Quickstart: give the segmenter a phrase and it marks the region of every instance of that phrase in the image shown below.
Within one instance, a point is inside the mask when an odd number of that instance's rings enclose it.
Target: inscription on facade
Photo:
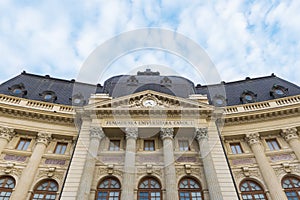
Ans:
[[[119,126],[123,127],[132,126],[138,126],[143,127],[154,126],[158,127],[165,126],[169,126],[171,127],[176,126],[193,127],[195,126],[195,122],[192,120],[177,120],[179,121],[171,120],[165,120],[161,119],[163,120],[139,120],[141,121],[135,120],[130,121],[116,120],[112,120],[104,121],[104,122],[102,126],[110,127],[108,126]]]
[[[179,157],[178,157],[176,161],[179,162],[196,162],[197,161],[196,157],[192,157],[183,156]]]
[[[11,155],[5,155],[4,160],[15,161],[21,162],[25,162],[27,158],[27,156],[23,156]]]
[[[148,155],[150,156],[146,155],[140,155],[138,156],[137,157],[137,161],[140,163],[146,163],[150,162],[155,163],[163,162],[163,158],[160,156],[155,155],[157,156]]]

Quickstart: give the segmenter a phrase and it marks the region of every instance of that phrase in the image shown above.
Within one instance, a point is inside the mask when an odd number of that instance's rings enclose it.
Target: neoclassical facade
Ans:
[[[221,200],[250,199],[285,200],[300,199],[300,142],[299,138],[300,118],[300,88],[293,84],[274,75],[226,83],[222,82],[214,85],[196,85],[186,78],[175,76],[163,76],[148,69],[135,75],[122,75],[107,79],[103,85],[93,85],[44,76],[35,75],[24,72],[0,85],[0,199],[34,199],[123,200]]]

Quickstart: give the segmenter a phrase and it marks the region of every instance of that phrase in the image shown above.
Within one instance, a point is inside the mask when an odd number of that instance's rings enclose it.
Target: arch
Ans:
[[[156,178],[151,176],[147,176],[143,178],[142,178],[139,183],[138,186],[138,195],[137,199],[140,200],[148,200],[153,199],[158,200],[162,200],[162,194],[161,185],[160,181]]]
[[[184,176],[186,177],[181,178],[178,184],[178,191],[179,199],[182,200],[193,200],[191,199],[203,200],[204,198],[203,191],[200,182],[193,177],[188,176]]]
[[[267,200],[267,198],[264,190],[261,184],[257,181],[250,179],[246,179],[241,182],[239,187],[241,194],[243,200],[257,199],[258,200]]]
[[[55,180],[51,179],[46,179],[42,180],[38,183],[36,185],[31,196],[31,200],[55,200],[56,198],[59,186],[57,182]]]
[[[110,199],[119,200],[121,196],[121,186],[120,182],[117,178],[112,176],[108,176],[101,179],[98,184],[96,193],[95,198],[97,200],[108,200]]]
[[[289,200],[299,200],[300,198],[300,181],[299,177],[297,177],[293,175],[288,175],[284,177],[283,176],[282,183],[282,188],[283,188],[286,195],[288,199]]]
[[[9,176],[1,176],[0,179],[0,199],[9,199],[13,190],[15,186],[15,179],[13,177]]]

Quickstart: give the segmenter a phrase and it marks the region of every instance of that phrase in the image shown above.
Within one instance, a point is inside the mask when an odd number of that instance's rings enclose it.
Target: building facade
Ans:
[[[116,76],[106,80],[104,85],[94,85],[53,78],[49,76],[40,76],[24,72],[0,85],[0,199],[66,199],[109,200],[113,199],[132,200],[190,200],[219,200],[250,199],[289,200],[300,199],[300,142],[299,138],[300,118],[300,87],[273,75],[227,83],[223,82],[213,85],[196,85],[186,78],[175,76],[163,76],[148,69],[135,75],[126,75]]]

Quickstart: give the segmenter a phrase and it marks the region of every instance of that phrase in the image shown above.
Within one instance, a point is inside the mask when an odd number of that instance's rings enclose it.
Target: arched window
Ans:
[[[288,177],[283,178],[282,182],[282,186],[284,189],[286,195],[288,199],[289,200],[299,200],[300,198],[300,180],[298,178],[290,176],[286,176]]]
[[[116,178],[110,177],[103,180],[102,180],[98,186],[95,200],[119,200],[120,198],[121,190],[120,183]]]
[[[265,192],[264,191],[260,185],[254,181],[248,180],[244,180],[240,185],[240,189],[242,197],[243,200],[254,200],[252,199],[259,200],[266,200]]]
[[[12,190],[15,186],[15,181],[12,177],[6,176],[0,178],[0,199],[7,200],[10,198],[12,191]]]
[[[155,179],[151,177],[143,178],[139,185],[138,192],[138,200],[160,200],[162,199],[161,186],[159,182]]]
[[[35,188],[32,195],[31,199],[34,200],[54,200],[56,199],[56,195],[58,190],[58,185],[56,182],[56,181],[49,179],[50,180],[45,180],[39,183]]]
[[[204,200],[202,190],[200,184],[195,180],[191,178],[183,178],[179,183],[179,199],[182,200]]]

